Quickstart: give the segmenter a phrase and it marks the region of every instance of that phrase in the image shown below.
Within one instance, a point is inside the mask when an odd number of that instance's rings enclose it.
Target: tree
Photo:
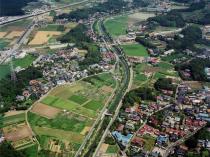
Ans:
[[[5,157],[25,157],[23,154],[15,150],[11,145],[11,144],[6,141],[5,141],[1,143],[0,146],[0,156]]]

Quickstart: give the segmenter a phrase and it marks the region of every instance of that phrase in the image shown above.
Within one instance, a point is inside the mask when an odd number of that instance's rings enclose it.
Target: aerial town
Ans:
[[[9,3],[5,0],[1,0],[0,5],[0,157],[210,157],[210,0],[20,0],[20,3],[14,0]]]

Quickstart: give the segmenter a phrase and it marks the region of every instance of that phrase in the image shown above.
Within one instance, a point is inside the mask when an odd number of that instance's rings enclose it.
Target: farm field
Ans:
[[[30,46],[37,45],[42,45],[47,43],[50,38],[54,36],[58,36],[62,34],[61,33],[60,31],[38,31],[35,35],[35,36],[29,43]]]
[[[128,44],[126,45],[122,45],[122,47],[126,55],[131,56],[146,57],[148,56],[148,53],[146,49],[143,45],[137,44]]]
[[[28,120],[31,127],[38,139],[44,149],[51,152],[62,153],[63,147],[66,147],[66,150],[71,151],[71,156],[75,153],[81,144],[87,134],[90,130],[95,120],[109,97],[112,93],[115,87],[115,84],[111,74],[107,73],[101,74],[86,78],[68,85],[59,86],[51,91],[38,102],[34,104],[30,112],[28,112]],[[59,143],[63,143],[55,146],[51,146],[54,140],[59,140],[58,144]]]
[[[26,148],[31,146],[35,144],[33,141],[32,136],[32,131],[30,127],[26,124],[25,116],[25,112],[23,111],[14,111],[10,112],[7,112],[5,115],[0,117],[0,129],[2,129],[4,136],[7,141],[10,141],[13,147],[18,150]]]
[[[25,113],[21,113],[19,114],[8,116],[0,117],[0,128],[2,128],[10,125],[17,124],[21,123],[25,121]]]
[[[10,39],[17,38],[15,37],[20,37],[23,33],[25,31],[12,31],[7,35],[6,34],[5,38]]]

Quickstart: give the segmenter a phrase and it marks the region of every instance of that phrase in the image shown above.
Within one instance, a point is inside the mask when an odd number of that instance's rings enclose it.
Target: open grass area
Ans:
[[[128,16],[126,15],[122,16],[117,16],[109,19],[105,22],[105,26],[107,30],[111,35],[115,37],[121,35],[125,35],[126,33],[127,28],[128,24]]]
[[[37,58],[31,55],[28,55],[23,58],[19,59],[14,59],[13,62],[14,67],[16,67],[20,66],[22,68],[26,68],[31,65],[34,60]],[[0,67],[0,79],[5,78],[9,73],[10,75],[10,65],[8,64],[1,64]]]
[[[19,67],[25,68],[31,65],[36,58],[36,57],[32,55],[28,55],[23,58],[17,59],[16,58],[13,62],[13,65],[16,67],[21,66]]]
[[[31,124],[33,128],[33,126],[45,127],[57,129],[61,129],[62,130],[75,132],[77,133],[82,131],[85,127],[86,126],[91,126],[93,122],[91,120],[84,118],[78,116],[73,114],[60,114],[53,119],[48,119],[44,117],[42,117],[36,114],[30,112],[28,115],[28,119],[30,124]]]
[[[109,145],[106,151],[106,153],[109,153],[107,154],[112,153],[118,153],[119,149],[117,145]]]
[[[9,126],[7,125],[17,124],[21,123],[25,121],[25,113],[21,113],[21,114],[14,115],[12,116],[4,117],[0,117],[0,129],[2,124],[2,127]]]
[[[144,141],[145,142],[144,147],[146,151],[152,151],[153,148],[155,143],[155,138],[152,137],[148,135],[144,135],[143,137]]]
[[[103,107],[103,104],[97,101],[92,100],[83,106],[86,108],[89,109],[96,111],[100,111]]]
[[[126,55],[131,56],[146,57],[148,56],[148,53],[146,49],[143,45],[139,44],[129,44],[127,45],[122,45],[122,47]]]

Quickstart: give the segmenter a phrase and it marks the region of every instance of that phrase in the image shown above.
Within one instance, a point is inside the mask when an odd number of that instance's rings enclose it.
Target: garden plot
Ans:
[[[34,113],[35,113],[44,117],[46,117],[50,119],[55,118],[58,113],[62,111],[61,110],[57,108],[46,105],[41,103],[38,103],[34,105],[31,111]]]
[[[16,141],[29,137],[30,138],[32,138],[32,132],[30,128],[24,123],[20,123],[22,124],[19,124],[15,126],[8,126],[4,128],[3,127],[3,132],[6,140],[15,142]]]

